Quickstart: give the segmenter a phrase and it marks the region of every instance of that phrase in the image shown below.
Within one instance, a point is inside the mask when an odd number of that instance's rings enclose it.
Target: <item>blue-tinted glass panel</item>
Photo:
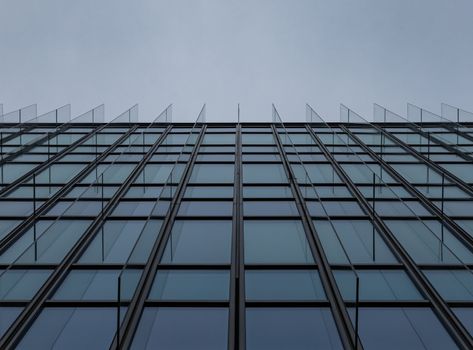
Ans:
[[[265,134],[261,133],[263,134],[242,134],[242,143],[245,144],[274,144],[275,142],[274,137],[272,134],[268,133],[269,134]]]
[[[247,308],[246,313],[246,348],[249,350],[272,349],[270,350],[297,349],[343,349],[331,311],[327,308]]]
[[[176,220],[170,235],[161,262],[168,263],[229,263],[231,252],[231,237],[232,223],[230,220],[226,221],[208,220],[210,221],[196,220]]]
[[[243,183],[287,183],[288,181],[282,164],[243,164]]]
[[[404,271],[398,270],[361,270],[357,272],[359,279],[359,296],[360,300],[419,300],[423,299],[421,295],[408,276]],[[343,298],[346,300],[356,300],[356,276],[354,272],[350,270],[342,271],[334,271],[334,275]]]
[[[187,198],[233,198],[233,186],[187,186],[184,197]]]
[[[318,272],[311,270],[246,270],[245,275],[245,282],[246,296],[247,300],[325,300],[326,297]]]
[[[363,216],[365,215],[361,207],[356,202],[340,201],[328,201],[318,202],[310,201],[312,202],[307,202],[307,206],[312,217],[313,216],[349,216]]]
[[[103,308],[83,307],[79,308],[61,307],[56,307],[52,308],[45,308],[32,325],[17,347],[17,349],[93,349],[101,350],[109,348],[116,330],[117,321],[116,323],[117,312],[116,308]],[[124,310],[120,313],[124,314]]]
[[[313,263],[313,257],[301,222],[297,220],[276,220],[272,221],[268,220],[246,220],[244,223],[244,241],[245,263],[280,263],[284,264],[297,263],[308,264]]]
[[[446,300],[451,301],[473,301],[473,273],[468,270],[425,270],[424,273],[440,295]]]
[[[153,245],[159,233],[162,222],[159,220],[148,221],[145,227],[145,221],[136,221],[112,220],[106,222],[104,226],[98,230],[93,240],[79,260],[82,263],[125,263],[131,254],[130,260],[137,263],[145,263]]]
[[[117,300],[118,296],[118,280],[121,270],[74,270],[70,272],[53,297],[54,300]],[[121,300],[126,300],[131,299],[141,274],[141,270],[130,270],[123,271],[121,278]]]
[[[0,270],[0,300],[30,300],[36,293],[52,272],[48,270],[25,270],[11,269],[9,270]]]
[[[457,349],[456,345],[430,308],[382,308],[359,308],[359,332],[364,349],[369,350],[387,349],[391,350],[408,349],[436,349],[440,350],[449,349]],[[350,315],[354,322],[355,317],[355,310],[351,308]]]
[[[234,183],[234,164],[195,164],[190,178],[190,183]]]
[[[22,311],[22,307],[0,307],[0,337],[2,336],[14,321],[20,313]]]
[[[228,310],[224,308],[193,308],[161,307],[157,308],[147,307],[143,312],[141,319],[134,337],[131,349],[167,349],[171,350],[185,349],[220,350],[227,348],[228,326]]]
[[[441,225],[438,221],[426,220],[421,221],[417,220],[385,220],[386,224],[414,260],[419,264],[425,263],[438,264],[460,264],[473,262],[473,254],[446,228],[444,228],[443,235],[443,243],[442,240]]]
[[[284,186],[245,186],[243,189],[243,197],[246,198],[293,198],[292,192],[290,187]]]
[[[336,173],[333,167],[329,164],[306,164],[303,166],[299,164],[293,164],[292,167],[296,178],[298,183],[302,184],[313,183],[327,183],[331,184],[336,183],[340,183],[342,182]]]
[[[298,210],[294,201],[245,201],[243,204],[243,211],[245,216],[299,216]]]
[[[335,231],[327,220],[314,220],[313,222],[318,235],[322,243],[326,255],[330,263],[349,263],[350,260],[353,263],[396,263],[396,259],[384,241],[380,236],[377,231],[373,232],[373,226],[369,221],[363,220],[332,220]],[[349,258],[349,261],[344,251],[345,250]]]
[[[159,270],[154,281],[148,298],[154,300],[228,300],[229,296],[229,271],[223,270]]]
[[[214,201],[216,202],[208,201],[182,201],[178,211],[178,216],[232,216],[233,208],[233,202],[229,201]]]
[[[235,144],[235,134],[206,134],[203,140],[203,144],[207,145],[216,144]]]
[[[56,263],[60,262],[86,230],[91,221],[81,220],[64,220],[54,221],[44,220],[36,223],[36,244],[34,240],[34,228],[32,227],[27,231],[0,256],[0,263],[11,263],[16,260],[19,263]]]
[[[1,239],[7,235],[10,231],[20,223],[20,221],[16,220],[1,220],[0,223],[0,239]]]
[[[464,326],[472,336],[473,334],[473,308],[461,307],[456,307],[451,309],[460,320]]]

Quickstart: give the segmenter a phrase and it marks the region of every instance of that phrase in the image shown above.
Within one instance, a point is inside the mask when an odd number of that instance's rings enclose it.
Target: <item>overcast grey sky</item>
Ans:
[[[116,0],[0,0],[0,100],[6,112],[33,103],[38,103],[38,113],[45,112],[71,102],[73,114],[78,114],[105,102],[107,118],[118,115],[135,103],[140,103],[140,120],[150,120],[170,103],[174,103],[174,120],[189,121],[195,119],[203,103],[207,102],[207,117],[210,122],[236,120],[237,102],[241,104],[242,121],[262,121],[271,119],[271,102],[275,103],[285,120],[303,120],[305,116],[305,102],[309,103],[328,120],[338,120],[340,102],[371,118],[373,101],[382,104],[396,112],[405,115],[407,101],[438,112],[442,101],[473,111],[473,1],[469,0],[227,0],[120,1]]]

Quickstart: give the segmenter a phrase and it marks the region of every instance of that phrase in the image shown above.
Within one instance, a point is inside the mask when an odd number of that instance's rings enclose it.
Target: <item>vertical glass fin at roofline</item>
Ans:
[[[368,123],[368,121],[360,115],[352,110],[346,106],[342,104],[340,104],[340,120],[341,122],[354,123]]]
[[[445,119],[441,117],[441,116],[422,108],[408,102],[407,107],[407,117],[408,121],[413,122],[422,122],[420,123],[427,122],[440,122],[445,121]]]
[[[104,104],[102,104],[76,117],[71,120],[71,123],[102,123],[104,122],[105,114],[105,108]]]
[[[5,123],[22,123],[37,117],[37,107],[36,103],[31,105],[27,106],[17,110],[3,114],[0,118],[0,122]]]
[[[71,117],[71,106],[72,105],[68,104],[38,116],[32,119],[26,121],[24,122],[31,123],[65,123],[70,121]]]
[[[380,105],[375,103],[373,106],[373,120],[376,122],[406,122],[407,120],[401,116],[395,113]]]
[[[309,122],[320,122],[324,123],[324,121],[322,117],[307,103],[306,104],[306,121]]]
[[[167,123],[171,123],[172,121],[172,109],[173,105],[171,104],[169,104],[164,111],[159,114],[154,120],[153,122],[156,123],[163,123],[161,122]]]
[[[1,122],[1,118],[3,115],[3,104],[0,104],[0,120]]]
[[[136,104],[130,108],[112,120],[111,123],[120,123],[125,122],[129,123],[134,122],[138,122],[138,104]]]
[[[446,119],[458,123],[466,122],[469,123],[473,122],[473,113],[450,105],[445,103],[441,103],[441,116]]]
[[[206,105],[205,102],[196,120],[196,123],[205,123],[206,121]]]

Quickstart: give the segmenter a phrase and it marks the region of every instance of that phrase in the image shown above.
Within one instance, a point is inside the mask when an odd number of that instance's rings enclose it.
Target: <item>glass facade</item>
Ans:
[[[473,343],[473,124],[426,122],[419,124],[393,122],[363,123],[347,121],[337,123],[161,123],[45,123],[1,124],[0,216],[0,348],[39,349],[355,349],[472,349]]]

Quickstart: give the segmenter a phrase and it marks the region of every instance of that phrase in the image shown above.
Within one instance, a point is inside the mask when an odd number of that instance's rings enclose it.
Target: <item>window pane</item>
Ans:
[[[247,300],[325,300],[326,298],[318,272],[310,270],[247,270],[245,274],[245,282],[246,296]]]
[[[266,186],[268,187],[259,186],[255,187],[251,186],[245,186],[243,189],[243,196],[246,198],[292,198],[293,196],[290,187],[282,186]]]
[[[16,260],[21,263],[56,263],[60,262],[85,231],[89,225],[91,221],[81,220],[63,220],[55,221],[43,220],[36,223],[36,233],[37,237],[36,244],[34,244],[34,229],[31,228],[27,231],[0,256],[0,263],[11,263]]]
[[[235,134],[206,134],[203,140],[203,144],[231,144],[235,144]]]
[[[163,255],[162,262],[167,263],[230,263],[231,239],[232,221],[225,221],[181,220],[177,220],[174,224]]]
[[[49,270],[25,270],[11,269],[9,270],[0,270],[0,300],[31,300],[32,298],[44,283],[51,273]]]
[[[441,225],[438,221],[426,220],[421,221],[417,220],[385,220],[386,224],[415,261],[419,264],[425,263],[440,264],[446,264],[450,263],[454,264],[469,263],[473,263],[473,254],[445,228],[443,233],[444,237],[443,244],[441,238]]]
[[[313,263],[313,259],[307,239],[301,222],[297,220],[288,220],[272,221],[266,220],[260,221],[246,220],[244,223],[244,241],[245,263],[299,263],[308,264]]]
[[[405,349],[436,349],[440,350],[449,349],[457,349],[456,345],[432,311],[427,308],[359,308],[359,332],[364,349],[390,349],[394,350]],[[351,308],[350,315],[354,321],[355,310]]]
[[[227,348],[228,320],[228,310],[224,308],[187,308],[165,307],[153,308],[149,307],[144,310],[130,349],[194,349],[219,350]]]
[[[56,307],[54,308],[45,308],[33,324],[19,344],[16,349],[95,349],[100,350],[109,348],[116,330],[116,322],[117,312],[116,308],[98,308],[86,307],[80,308]]]
[[[365,215],[363,211],[359,205],[355,202],[346,202],[338,201],[340,202],[330,201],[322,201],[323,205],[319,202],[310,201],[312,202],[306,202],[311,216],[321,216],[326,217],[327,215],[332,216],[363,216]]]
[[[160,270],[157,274],[148,298],[155,300],[228,300],[229,296],[229,272],[225,270]]]
[[[291,201],[247,201],[243,203],[243,211],[245,216],[299,216],[299,214],[295,202]]]
[[[190,183],[233,183],[234,179],[234,164],[195,164],[193,168],[192,174],[190,178]]]
[[[410,279],[404,271],[396,270],[368,270],[364,271],[357,271],[359,278],[359,284],[360,300],[419,300],[423,299]],[[342,295],[345,300],[356,300],[356,277],[353,271],[346,271],[334,271],[334,275]]]
[[[376,231],[373,233],[373,226],[369,221],[363,220],[332,220],[336,233],[333,229],[329,222],[325,220],[314,220],[313,222],[326,254],[330,263],[347,263],[349,262],[343,250],[344,248],[351,262],[356,263],[396,263],[396,259],[386,244]],[[340,241],[343,244],[342,248]]]
[[[14,321],[20,313],[22,311],[22,307],[0,307],[0,338]]]
[[[233,198],[233,186],[187,186],[184,198]]]
[[[121,270],[73,270],[68,275],[55,294],[53,300],[117,300],[118,296],[118,280]],[[121,277],[121,296],[124,300],[131,299],[141,274],[141,270],[125,270]]]
[[[99,229],[92,242],[78,262],[87,263],[123,263],[127,261],[128,257],[132,254],[131,261],[138,263],[145,263],[152,247],[159,233],[162,222],[159,220],[150,220],[145,228],[145,221],[132,221],[115,220],[111,221],[107,221],[103,227],[103,230]]]
[[[243,183],[287,183],[288,181],[282,165],[280,164],[243,164]]]
[[[424,273],[440,295],[446,300],[451,301],[473,301],[473,275],[471,271],[465,270],[427,270],[429,271],[424,271]]]
[[[245,144],[273,144],[275,143],[274,139],[273,134],[267,133],[269,134],[265,134],[261,133],[263,134],[242,134],[242,143]]]
[[[246,346],[247,350],[274,349],[343,349],[331,312],[328,308],[248,308],[246,311]]]
[[[473,335],[473,308],[461,307],[454,307],[456,308],[452,308],[452,309],[455,314],[460,320],[471,335]]]
[[[229,201],[220,201],[216,202],[206,201],[183,201],[180,205],[178,213],[178,216],[232,216],[233,206],[233,202]]]

